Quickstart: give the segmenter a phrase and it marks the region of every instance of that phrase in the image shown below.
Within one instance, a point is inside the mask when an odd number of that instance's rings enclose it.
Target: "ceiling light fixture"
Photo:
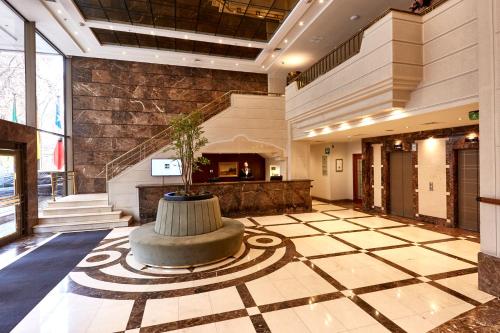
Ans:
[[[210,64],[214,64],[214,60],[209,61],[212,63]]]
[[[188,39],[188,35],[184,35],[184,39]]]
[[[266,67],[263,65],[260,67],[264,69]]]
[[[318,2],[321,4],[325,3],[324,2],[324,0],[319,0]]]
[[[350,18],[351,21],[354,21],[359,19],[361,17],[358,15],[352,15]]]
[[[89,48],[85,49],[89,52],[92,50]]]
[[[109,25],[109,29],[112,30],[115,28],[111,25]]]
[[[155,33],[152,29],[150,32],[151,35],[154,35]]]
[[[220,43],[222,43],[222,40],[220,39],[217,41]]]
[[[159,58],[159,55],[157,54],[156,53],[155,58]]]
[[[248,43],[248,47],[252,47],[252,43]]]
[[[235,66],[239,66],[239,63],[236,63]]]
[[[62,12],[59,8],[57,11],[58,14],[62,14]]]
[[[304,24],[303,20],[302,22],[301,20],[299,23],[299,26],[303,26]]]
[[[462,121],[462,118],[460,117],[457,119],[460,121]]]
[[[270,56],[273,58],[275,58],[275,55],[273,54]]]
[[[122,51],[122,55],[126,55],[126,51]]]
[[[284,42],[285,44],[288,43],[288,39],[285,39]]]
[[[186,58],[184,57],[181,59],[184,61],[186,61]]]

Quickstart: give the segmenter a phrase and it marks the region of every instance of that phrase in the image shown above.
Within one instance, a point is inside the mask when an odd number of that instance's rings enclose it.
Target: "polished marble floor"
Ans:
[[[427,332],[470,310],[493,301],[494,297],[477,289],[477,254],[479,250],[479,237],[473,234],[445,233],[432,230],[426,225],[396,221],[385,216],[373,216],[355,209],[315,201],[313,213],[239,219],[246,225],[245,243],[235,256],[213,265],[191,269],[163,269],[147,267],[135,261],[128,244],[128,234],[134,227],[115,229],[64,279],[30,313],[12,332],[239,332]]]

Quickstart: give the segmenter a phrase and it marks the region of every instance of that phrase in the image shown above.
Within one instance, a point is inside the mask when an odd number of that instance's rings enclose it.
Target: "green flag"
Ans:
[[[13,103],[12,108],[12,122],[18,123],[16,122],[18,122],[16,106],[16,96],[14,95]]]

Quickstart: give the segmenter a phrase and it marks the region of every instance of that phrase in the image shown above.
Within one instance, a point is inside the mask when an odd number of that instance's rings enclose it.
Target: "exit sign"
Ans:
[[[470,111],[469,114],[469,120],[479,120],[479,110],[475,111]]]

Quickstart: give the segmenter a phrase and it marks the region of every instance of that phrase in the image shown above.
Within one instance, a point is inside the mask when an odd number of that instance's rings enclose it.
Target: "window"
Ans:
[[[53,133],[64,134],[64,57],[56,50],[42,37],[37,32],[36,37],[36,88],[37,110],[37,128]]]
[[[24,21],[4,3],[0,1],[0,119],[11,121],[23,124],[26,124],[25,99],[25,67],[24,44]]]

